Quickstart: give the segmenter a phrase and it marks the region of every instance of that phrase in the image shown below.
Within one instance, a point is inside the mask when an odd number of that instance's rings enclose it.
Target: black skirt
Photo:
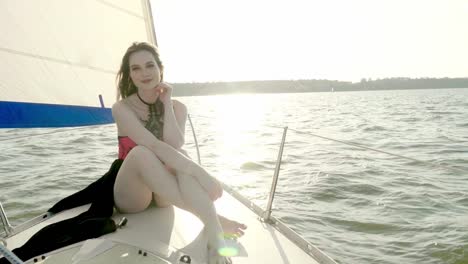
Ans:
[[[109,170],[100,178],[86,187],[86,188],[71,195],[61,200],[47,211],[55,214],[64,210],[91,203],[91,206],[87,212],[96,216],[107,217],[112,216],[114,204],[114,196],[113,191],[117,174],[123,162],[123,159],[116,159],[112,164]]]
[[[21,260],[25,261],[34,257],[84,240],[98,237],[116,230],[116,224],[111,218],[114,207],[114,198],[113,191],[116,177],[123,162],[121,159],[117,159],[112,164],[109,170],[100,178],[83,189],[61,200],[47,211],[54,214],[65,210],[91,203],[90,208],[78,216],[51,224],[41,229],[35,234],[21,247],[12,250]],[[5,258],[0,258],[0,264],[9,263]]]

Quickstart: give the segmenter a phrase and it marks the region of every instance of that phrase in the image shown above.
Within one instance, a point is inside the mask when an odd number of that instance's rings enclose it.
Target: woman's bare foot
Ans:
[[[244,235],[244,230],[247,229],[247,226],[236,221],[232,220],[229,219],[223,216],[218,214],[218,218],[223,230],[225,238],[236,238],[240,237]]]

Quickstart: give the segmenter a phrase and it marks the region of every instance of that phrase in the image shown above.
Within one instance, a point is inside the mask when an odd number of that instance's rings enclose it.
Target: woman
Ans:
[[[173,205],[191,212],[198,216],[204,224],[208,237],[208,249],[209,263],[229,263],[230,260],[218,254],[218,250],[224,246],[223,232],[233,233],[238,236],[242,235],[246,226],[217,215],[213,202],[222,195],[223,190],[219,182],[202,168],[187,157],[185,152],[181,148],[184,143],[184,134],[187,112],[185,105],[180,102],[171,99],[172,93],[172,87],[163,82],[163,67],[157,49],[148,43],[135,43],[129,47],[122,60],[121,66],[117,76],[118,88],[118,98],[123,98],[112,106],[112,113],[117,126],[119,138],[119,159],[123,160],[115,181],[114,190],[114,198],[115,206],[121,211],[127,213],[141,212],[147,208],[154,197],[157,206],[163,207]]]

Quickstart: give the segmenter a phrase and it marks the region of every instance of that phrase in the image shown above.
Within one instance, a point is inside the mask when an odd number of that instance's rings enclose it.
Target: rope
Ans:
[[[293,128],[288,129],[299,134],[316,137],[327,140],[357,148],[385,154],[391,156],[412,161],[418,163],[427,165],[431,167],[448,169],[464,173],[468,173],[468,170],[451,166],[439,164],[435,164],[431,162],[418,159],[377,149],[365,146],[352,142],[348,142],[341,140],[331,138],[308,132],[304,132]],[[65,132],[75,130],[81,129],[84,127],[77,127],[70,129],[50,132],[24,136],[17,137],[13,137],[2,139],[0,139],[0,142],[19,139],[24,138],[29,138],[37,136],[47,135]],[[214,119],[211,117],[204,116],[200,115],[189,115],[192,117],[196,117],[210,119]],[[271,128],[283,129],[283,127],[271,125],[263,125]]]
[[[463,169],[450,166],[447,165],[435,164],[431,162],[413,158],[381,150],[368,147],[355,143],[351,142],[347,142],[340,140],[335,139],[307,132],[303,132],[295,129],[289,129],[299,134],[307,135],[316,137],[335,142],[351,146],[358,148],[372,151],[385,154],[396,157],[413,161],[419,163],[425,164],[430,166],[433,167],[443,168],[451,170],[455,170],[461,172],[468,173],[468,170]]]
[[[308,132],[304,132],[293,128],[287,128],[290,130],[303,135],[312,136],[331,141],[339,143],[357,148],[385,154],[391,156],[400,158],[423,164],[429,165],[430,167],[441,168],[457,171],[465,173],[468,173],[468,170],[451,166],[439,164],[435,164],[431,162],[413,158],[402,155],[389,152],[365,146],[352,142],[348,142],[341,140],[331,138]],[[267,127],[281,129],[283,129],[283,127],[271,125],[264,125]],[[212,119],[211,117],[195,115],[191,116]]]
[[[39,136],[55,134],[60,133],[77,130],[87,128],[94,127],[96,126],[82,126],[78,127],[71,128],[55,131],[35,134],[33,135],[27,135],[15,137],[4,138],[0,139],[0,142],[5,142],[7,141],[20,139],[25,138],[29,138]],[[103,126],[101,125],[95,125],[98,126]]]

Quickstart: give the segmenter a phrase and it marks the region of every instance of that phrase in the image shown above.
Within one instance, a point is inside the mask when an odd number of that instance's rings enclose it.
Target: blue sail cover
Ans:
[[[106,124],[114,122],[110,108],[109,108],[63,105],[43,104],[31,103],[9,102],[0,101],[0,128],[26,128],[49,127],[60,127],[83,126],[101,124]]]
[[[132,42],[139,41],[153,42],[151,19],[149,15],[149,3],[145,0],[137,1],[133,0],[105,1],[85,0],[81,1],[69,0],[49,0],[37,1],[15,0],[1,0],[0,5],[0,23],[2,30],[0,37],[0,109],[0,128],[19,128],[80,126],[113,123],[110,107],[116,99],[116,87],[115,78],[123,55]]]

